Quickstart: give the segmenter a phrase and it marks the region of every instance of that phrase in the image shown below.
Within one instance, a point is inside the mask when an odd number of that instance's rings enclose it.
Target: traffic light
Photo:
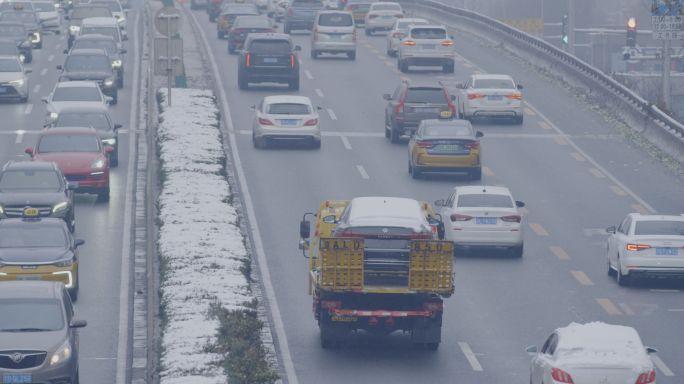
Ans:
[[[627,22],[627,32],[626,45],[631,48],[633,48],[636,46],[637,38],[637,21],[635,17],[630,17]]]
[[[562,44],[564,48],[568,46],[569,42],[568,23],[568,16],[566,13],[562,18],[562,29],[561,38]]]

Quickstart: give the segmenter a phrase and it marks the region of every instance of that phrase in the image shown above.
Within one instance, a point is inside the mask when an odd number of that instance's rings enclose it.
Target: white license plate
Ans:
[[[264,63],[277,63],[278,61],[278,59],[276,58],[265,58],[263,59]]]
[[[490,95],[489,97],[488,95],[488,100],[491,101],[499,101],[503,100],[503,96],[499,95]]]
[[[677,256],[678,254],[678,250],[677,248],[669,247],[656,247],[656,255],[671,256]]]
[[[280,124],[286,126],[293,126],[298,124],[298,120],[294,119],[282,119],[284,120],[279,120]]]
[[[390,15],[389,15],[385,15],[380,18],[385,19],[392,19],[395,17]]]
[[[424,44],[420,46],[424,49],[435,49],[436,47],[436,45],[434,44]]]
[[[41,280],[41,276],[34,276],[28,275],[30,276],[18,276],[17,275],[16,280],[26,281],[30,281]]]
[[[476,217],[476,224],[480,224],[491,225],[496,224],[497,220],[495,217]]]
[[[418,108],[414,108],[415,113],[416,112],[425,113],[437,113],[439,112],[439,108],[424,108],[416,107]]]

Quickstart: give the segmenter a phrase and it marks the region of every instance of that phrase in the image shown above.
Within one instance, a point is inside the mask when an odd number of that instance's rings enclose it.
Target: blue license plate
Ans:
[[[3,374],[3,379],[2,383],[5,384],[28,383],[32,383],[32,375],[30,374],[5,374],[4,376]]]
[[[276,58],[265,58],[263,59],[264,63],[277,63],[278,61],[278,59]]]
[[[457,154],[469,154],[470,150],[465,148],[460,145],[448,144],[440,144],[436,146],[435,146],[432,152],[440,153]]]
[[[476,224],[483,224],[492,225],[497,223],[497,218],[493,217],[476,217],[476,221],[475,219]]]
[[[667,247],[656,247],[656,255],[678,256],[678,250],[677,248]]]
[[[503,98],[503,96],[497,95],[490,95],[489,97],[488,95],[488,100],[493,101],[501,101]]]

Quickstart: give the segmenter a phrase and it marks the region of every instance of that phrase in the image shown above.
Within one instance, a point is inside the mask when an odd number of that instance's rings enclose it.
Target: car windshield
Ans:
[[[511,198],[507,195],[489,194],[465,194],[463,195],[459,195],[457,203],[457,207],[470,207],[477,208],[475,207],[496,208],[513,208],[513,203]]]
[[[52,191],[57,192],[61,190],[61,185],[59,176],[55,171],[49,170],[18,170],[14,171],[10,170],[3,173],[0,177],[0,192],[33,191],[33,190],[48,191]]]
[[[55,90],[53,96],[52,101],[102,101],[100,94],[97,88],[93,87],[60,87]]]
[[[466,126],[442,125],[432,125],[424,128],[423,132],[423,136],[430,137],[440,137],[463,136],[473,136],[470,128]]]
[[[94,7],[76,8],[71,13],[70,19],[82,19],[90,17],[113,17],[111,11],[107,7],[103,6]]]
[[[0,332],[58,331],[65,327],[65,321],[61,302],[55,299],[0,299],[0,327]]]
[[[354,22],[352,16],[348,14],[342,13],[333,13],[329,14],[321,14],[319,18],[319,25],[321,26],[338,27],[342,27],[353,26]]]
[[[54,127],[91,127],[100,130],[110,130],[111,128],[110,122],[105,112],[92,113],[76,112],[61,112],[54,123]]]
[[[250,48],[250,52],[254,53],[265,54],[291,54],[291,47],[289,42],[285,40],[256,40],[251,43]]]
[[[16,58],[0,58],[0,72],[22,72],[21,66],[19,62]]]
[[[271,114],[297,115],[305,115],[311,113],[311,109],[308,105],[304,104],[296,103],[277,103],[268,105],[268,113]]]
[[[478,89],[516,89],[515,85],[512,80],[508,79],[476,79],[473,83],[473,88]]]
[[[410,88],[407,92],[405,103],[419,103],[442,104],[447,104],[444,90],[439,88]]]
[[[8,36],[15,37],[19,36],[23,37],[27,36],[27,33],[24,27],[19,25],[3,25],[1,26],[0,27],[0,36]]]
[[[370,8],[370,4],[366,3],[361,3],[363,4],[353,4],[349,6],[349,9],[355,12],[368,12]]]
[[[676,236],[684,236],[684,221],[662,220],[650,220],[646,221],[636,221],[634,235],[653,235]]]
[[[417,39],[446,39],[447,35],[446,30],[442,28],[415,28],[411,30],[411,37]]]
[[[46,12],[56,12],[57,10],[54,4],[52,3],[41,3],[35,2],[33,3],[35,11]]]
[[[109,71],[111,67],[111,63],[109,59],[106,55],[72,55],[67,56],[65,67],[66,71]]]
[[[38,20],[36,14],[33,12],[3,12],[0,16],[0,21],[7,21],[20,22],[26,24],[37,24]]]
[[[372,6],[372,10],[375,11],[401,11],[401,7],[397,4],[376,4]]]
[[[6,226],[0,229],[0,248],[68,248],[68,239],[63,229],[58,226],[45,226],[36,223],[36,225],[25,225],[13,227],[11,226]]]
[[[120,41],[119,40],[119,35],[117,27],[82,27],[80,31],[81,36],[85,35],[94,34],[109,36],[113,37],[116,42]]]
[[[72,49],[104,49],[108,55],[110,55],[117,52],[117,47],[115,42],[110,40],[76,40],[73,45]]]
[[[77,134],[73,135],[46,135],[41,138],[38,147],[38,153],[69,152],[100,152],[99,141],[98,136],[87,134]]]

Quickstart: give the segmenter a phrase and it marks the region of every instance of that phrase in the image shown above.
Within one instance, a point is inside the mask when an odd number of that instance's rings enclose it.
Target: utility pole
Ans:
[[[568,51],[571,55],[575,53],[575,16],[576,18],[575,9],[575,0],[568,0],[568,24],[567,22],[568,30]]]
[[[662,102],[665,109],[669,111],[671,108],[671,87],[670,83],[671,65],[671,39],[666,39],[668,40],[664,40],[663,49],[663,63],[662,86]]]

